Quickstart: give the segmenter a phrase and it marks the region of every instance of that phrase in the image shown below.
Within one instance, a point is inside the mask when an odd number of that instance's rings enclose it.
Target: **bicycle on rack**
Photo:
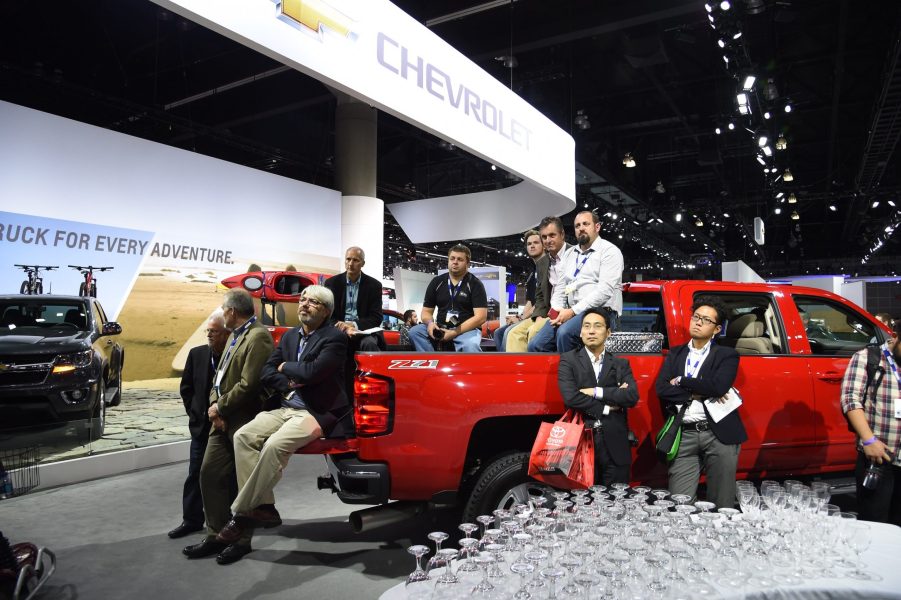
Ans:
[[[30,265],[14,264],[14,266],[21,269],[25,272],[27,279],[20,285],[20,294],[33,295],[43,294],[43,279],[40,275],[40,270],[49,271],[59,268],[56,266]]]
[[[80,285],[78,295],[82,297],[97,297],[97,279],[93,276],[94,271],[102,272],[113,269],[115,267],[95,267],[90,265],[86,266],[68,265],[69,267],[79,271],[83,275],[84,280]]]

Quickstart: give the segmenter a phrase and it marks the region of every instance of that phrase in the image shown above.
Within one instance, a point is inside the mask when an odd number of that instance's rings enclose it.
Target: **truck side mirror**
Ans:
[[[101,332],[101,336],[118,335],[122,333],[122,328],[120,324],[116,322],[107,322],[103,324]]]

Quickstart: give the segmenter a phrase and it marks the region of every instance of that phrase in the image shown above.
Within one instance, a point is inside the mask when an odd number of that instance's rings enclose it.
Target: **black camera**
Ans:
[[[435,329],[432,335],[435,340],[442,340],[444,337],[444,333],[443,329],[453,329],[459,326],[459,316],[455,314],[450,314],[445,317],[444,323],[438,325]]]

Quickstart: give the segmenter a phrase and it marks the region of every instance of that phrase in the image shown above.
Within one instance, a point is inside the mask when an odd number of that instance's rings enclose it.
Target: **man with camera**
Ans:
[[[841,407],[851,427],[858,437],[858,456],[855,470],[859,516],[864,520],[890,523],[901,526],[901,458],[898,453],[901,442],[901,373],[898,366],[901,359],[901,321],[895,321],[892,327],[892,334],[881,347],[865,348],[857,352],[850,360],[841,386]],[[871,352],[878,361],[869,359]]]
[[[448,255],[448,273],[436,276],[429,284],[425,294],[421,316],[421,323],[411,328],[409,332],[410,341],[417,351],[430,352],[435,350],[433,343],[453,343],[455,350],[461,352],[480,352],[481,327],[487,319],[487,296],[484,286],[478,278],[468,272],[471,256],[470,249],[461,243],[450,248]]]

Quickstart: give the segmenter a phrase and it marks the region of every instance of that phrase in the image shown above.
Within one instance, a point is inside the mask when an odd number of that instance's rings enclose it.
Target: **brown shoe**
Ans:
[[[239,540],[244,533],[245,527],[235,518],[233,518],[220,530],[216,537],[216,541],[227,545],[233,544]]]

